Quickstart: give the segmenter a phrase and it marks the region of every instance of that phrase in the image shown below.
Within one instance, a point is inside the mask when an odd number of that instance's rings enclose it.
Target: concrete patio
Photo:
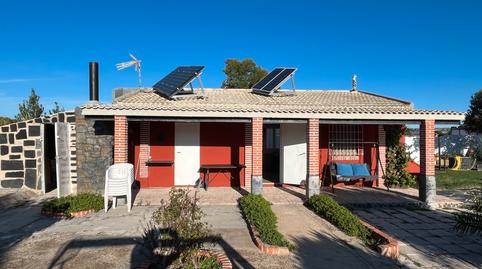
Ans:
[[[392,189],[388,192],[386,189],[376,188],[342,187],[344,188],[336,188],[333,194],[329,188],[324,188],[322,193],[331,196],[338,202],[348,207],[358,208],[359,207],[380,207],[403,206],[411,206],[422,205],[417,197],[418,193],[416,189],[409,188],[405,189]],[[207,191],[203,189],[187,188],[191,190],[191,195],[195,194],[199,197],[201,205],[237,205],[237,200],[248,192],[241,188],[219,187],[214,188],[209,188]],[[305,190],[296,186],[274,187],[263,187],[263,196],[274,205],[299,204],[303,204],[305,197]],[[159,205],[161,200],[167,198],[170,190],[166,188],[152,189],[141,189],[135,191],[134,206],[139,205]],[[447,196],[441,195],[437,195],[435,199],[436,208],[455,207],[461,204],[462,200],[457,200]]]

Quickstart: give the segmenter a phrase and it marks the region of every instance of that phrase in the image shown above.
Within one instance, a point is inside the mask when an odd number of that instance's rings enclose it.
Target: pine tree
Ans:
[[[59,105],[58,102],[54,101],[54,106],[51,110],[50,109],[48,114],[50,115],[65,111],[64,107]]]
[[[32,87],[31,92],[31,94],[28,99],[23,101],[19,106],[19,112],[16,116],[16,120],[18,121],[22,121],[31,119],[36,118],[42,116],[44,111],[44,107],[40,104],[40,97],[36,94],[34,89]]]

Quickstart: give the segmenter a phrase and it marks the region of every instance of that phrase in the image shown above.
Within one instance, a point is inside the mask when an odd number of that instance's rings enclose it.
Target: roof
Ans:
[[[413,120],[430,119],[458,121],[464,119],[464,113],[452,111],[414,109],[410,102],[366,92],[345,90],[296,90],[296,96],[264,96],[252,93],[250,89],[205,89],[205,98],[201,99],[194,96],[176,100],[166,99],[150,89],[139,89],[118,98],[111,104],[95,104],[89,103],[81,107],[84,115],[116,115],[139,116],[186,117],[219,117],[242,118],[256,117],[277,118],[309,118],[332,119],[374,119],[397,120]]]

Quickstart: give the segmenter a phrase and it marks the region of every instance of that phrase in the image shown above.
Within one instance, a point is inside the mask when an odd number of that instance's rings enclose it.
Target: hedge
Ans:
[[[350,236],[355,236],[363,240],[368,246],[373,247],[381,243],[381,239],[370,231],[370,230],[361,223],[358,217],[345,207],[339,204],[329,196],[323,195],[314,195],[305,202],[305,205],[310,209],[331,223]]]
[[[262,241],[267,244],[277,246],[288,247],[288,249],[293,250],[294,246],[286,240],[282,234],[278,231],[277,226],[277,220],[276,216],[272,210],[269,202],[259,195],[250,194],[245,196],[240,199],[240,207],[243,213],[250,223],[254,225]]]
[[[52,214],[61,213],[70,216],[70,214],[74,212],[78,212],[92,209],[96,211],[101,210],[104,206],[103,202],[104,202],[102,195],[94,193],[82,193],[77,195],[71,195],[59,198],[53,199],[44,203],[42,207],[42,211],[46,213],[54,213]]]

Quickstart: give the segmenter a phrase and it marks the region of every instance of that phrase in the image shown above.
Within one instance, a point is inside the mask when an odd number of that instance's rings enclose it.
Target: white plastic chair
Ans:
[[[106,172],[105,181],[105,189],[104,202],[105,212],[107,212],[108,206],[109,197],[112,197],[113,203],[113,208],[116,208],[117,196],[127,196],[127,204],[128,212],[130,212],[132,204],[132,192],[131,187],[134,180],[134,168],[132,164],[126,163],[116,164],[110,166]]]

